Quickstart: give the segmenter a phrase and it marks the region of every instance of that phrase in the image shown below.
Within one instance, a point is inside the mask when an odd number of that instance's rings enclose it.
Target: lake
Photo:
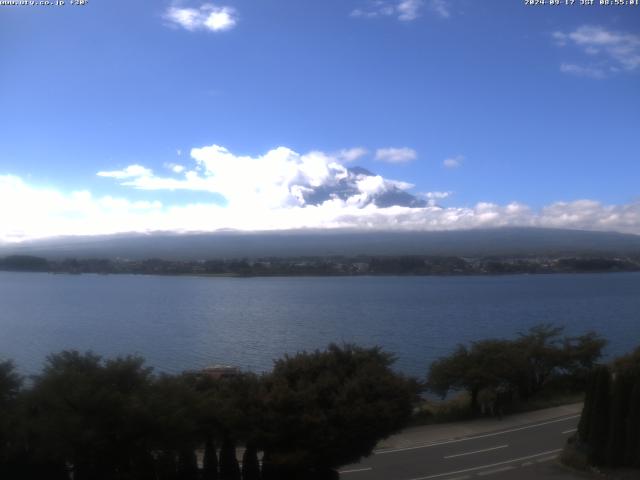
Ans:
[[[608,339],[607,355],[625,354],[640,343],[640,273],[446,277],[268,277],[250,278],[71,275],[0,272],[0,359],[13,358],[22,373],[38,373],[47,354],[65,349],[91,350],[105,356],[142,354],[157,371],[174,372],[220,363],[231,364],[253,371],[269,370],[273,360],[287,353],[324,347],[331,342],[353,342],[366,346],[380,345],[397,356],[396,369],[423,377],[432,360],[451,352],[457,343],[488,338],[511,337],[533,325],[544,321],[566,326],[567,334],[577,334],[596,329]]]

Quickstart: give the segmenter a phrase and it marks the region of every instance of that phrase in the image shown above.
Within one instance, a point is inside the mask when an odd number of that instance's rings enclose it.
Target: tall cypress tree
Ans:
[[[640,468],[640,376],[636,376],[631,394],[629,400],[629,411],[627,419],[627,426],[624,461],[625,465],[627,466]]]
[[[175,480],[177,476],[177,465],[175,453],[171,451],[162,451],[158,457],[156,462],[157,468],[158,479],[163,480]]]
[[[589,373],[588,384],[583,407],[578,426],[578,436],[581,443],[585,444],[589,444],[589,438],[591,422],[591,418],[593,407],[593,400],[595,396],[596,388],[596,379],[597,377],[595,369]]]
[[[261,472],[262,480],[278,480],[271,458],[271,454],[266,450],[263,454],[262,465]]]
[[[257,449],[254,444],[250,443],[247,446],[243,455],[242,468],[242,480],[260,480],[260,468],[258,459],[257,454]]]
[[[613,384],[612,391],[609,426],[606,453],[606,465],[614,467],[618,467],[622,465],[624,461],[627,417],[629,408],[629,397],[633,385],[631,380],[627,374],[623,373],[617,373]]]
[[[198,480],[198,471],[197,458],[194,450],[189,448],[184,448],[180,453],[178,459],[178,474],[177,476],[179,480]]]
[[[227,435],[223,442],[220,454],[220,474],[219,476],[220,480],[241,480],[241,474],[238,462],[236,456],[236,449],[235,442]]]
[[[219,477],[218,472],[218,461],[215,444],[212,438],[210,436],[205,442],[205,446],[203,462],[203,480],[218,480]]]
[[[610,396],[611,374],[609,368],[601,366],[596,369],[596,384],[590,418],[589,436],[588,434],[589,456],[590,462],[596,465],[601,465],[605,464],[610,407]]]

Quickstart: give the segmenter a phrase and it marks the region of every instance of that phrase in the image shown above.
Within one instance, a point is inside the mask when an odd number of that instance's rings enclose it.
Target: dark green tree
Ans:
[[[158,452],[157,456],[156,465],[157,478],[160,480],[178,480],[178,465],[176,455],[173,451],[168,451],[167,450]]]
[[[18,411],[17,401],[22,385],[22,377],[15,372],[15,367],[12,361],[4,361],[0,363],[0,478],[10,478],[11,475],[15,476],[22,467],[18,465],[17,456],[21,453],[21,448],[17,445],[19,437],[16,430],[20,428],[19,421],[17,417]]]
[[[177,474],[178,480],[198,480],[198,469],[197,458],[194,450],[187,448],[183,448],[178,455]]]
[[[640,376],[635,376],[634,385],[629,400],[629,411],[627,419],[627,427],[624,454],[624,461],[625,465],[632,467],[640,468]]]
[[[148,467],[148,435],[149,425],[145,399],[151,371],[143,365],[143,359],[136,357],[119,358],[105,362],[98,356],[91,353],[81,354],[74,351],[66,351],[48,357],[42,374],[35,379],[33,389],[29,399],[29,423],[34,442],[40,450],[37,455],[72,465],[75,479],[126,478],[130,476],[145,477],[149,472],[141,471]]]
[[[304,476],[313,471],[330,470],[355,461],[371,453],[378,441],[402,428],[411,416],[413,403],[417,395],[417,384],[391,370],[394,358],[378,348],[365,349],[351,345],[330,345],[327,350],[287,356],[275,362],[273,372],[265,380],[265,429],[264,448],[270,468],[276,469],[281,476]]]
[[[246,447],[243,455],[242,466],[242,480],[260,480],[260,467],[257,454],[257,449],[255,445],[250,442]]]
[[[565,368],[572,374],[576,375],[589,373],[595,367],[596,363],[602,356],[602,351],[608,342],[599,334],[592,331],[590,331],[582,335],[575,337],[565,337],[563,340],[563,348],[566,359]]]
[[[612,394],[609,418],[610,418],[607,436],[607,442],[605,456],[605,462],[608,466],[619,467],[623,465],[624,461],[627,419],[629,407],[629,399],[633,385],[633,379],[627,374],[622,372],[618,372],[615,377],[612,387]]]
[[[580,442],[586,444],[589,438],[591,425],[591,417],[593,414],[593,402],[595,397],[597,385],[597,378],[596,371],[592,370],[588,376],[587,387],[582,411],[577,430]]]
[[[520,399],[526,400],[544,389],[554,378],[561,379],[563,384],[573,384],[574,388],[584,389],[586,382],[587,373],[599,357],[605,342],[597,335],[591,332],[579,337],[561,337],[563,328],[547,324],[540,324],[519,335],[516,340],[485,340],[474,342],[469,346],[459,345],[453,353],[432,363],[428,375],[428,389],[444,397],[450,391],[465,390],[469,393],[472,412],[479,411],[478,396],[479,392],[484,389],[497,389],[505,393],[501,395],[506,401],[517,393]]]
[[[504,386],[509,390],[515,390],[522,382],[522,372],[526,372],[526,364],[521,352],[514,343],[506,340],[486,340],[472,343],[470,348],[460,345],[452,355],[439,359],[431,365],[428,376],[428,388],[444,397],[449,391],[465,390],[469,393],[472,412],[479,412],[478,395],[482,389]]]
[[[203,470],[202,474],[203,480],[218,480],[219,477],[218,472],[218,461],[215,444],[211,435],[206,437],[203,461]]]
[[[241,474],[239,464],[236,455],[236,445],[230,436],[227,436],[223,441],[220,453],[220,474],[219,476],[220,480],[241,480]]]
[[[606,462],[606,452],[610,407],[611,371],[605,366],[596,367],[595,380],[594,396],[589,419],[590,426],[589,426],[587,439],[589,460],[594,464],[603,466]]]
[[[526,383],[521,384],[519,390],[520,396],[525,399],[540,391],[546,384],[557,369],[567,366],[567,360],[560,336],[565,328],[547,324],[540,324],[530,328],[526,333],[519,333],[520,337],[516,343],[518,349],[525,359],[526,365]]]
[[[163,452],[162,462],[158,462],[157,470],[160,475],[165,475],[171,478],[179,472],[179,458],[189,451],[195,451],[204,441],[200,436],[200,430],[198,420],[198,393],[193,389],[185,375],[168,375],[164,374],[156,378],[152,383],[146,404],[147,414],[152,418],[147,434],[150,439],[151,451]]]

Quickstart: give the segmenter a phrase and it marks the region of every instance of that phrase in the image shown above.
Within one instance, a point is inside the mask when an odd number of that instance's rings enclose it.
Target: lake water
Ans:
[[[38,372],[47,354],[65,349],[91,350],[106,356],[134,353],[143,355],[157,371],[176,372],[217,363],[233,364],[256,372],[270,369],[273,360],[287,353],[323,347],[332,342],[354,342],[367,346],[380,345],[397,356],[396,369],[423,377],[431,361],[450,352],[457,343],[488,338],[511,337],[537,323],[550,322],[565,326],[568,334],[577,334],[596,329],[609,340],[608,355],[625,353],[640,344],[640,273],[471,277],[387,277],[225,278],[112,275],[62,275],[0,272],[0,358],[12,358],[24,374]]]

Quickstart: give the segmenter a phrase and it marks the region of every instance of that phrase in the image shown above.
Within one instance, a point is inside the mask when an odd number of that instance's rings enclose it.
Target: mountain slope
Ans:
[[[582,255],[586,254],[627,255],[640,255],[640,236],[619,233],[529,228],[498,228],[494,229],[427,232],[373,232],[334,230],[311,231],[307,230],[250,233],[226,232],[199,234],[184,234],[158,233],[146,235],[137,234],[88,237],[68,237],[27,242],[22,244],[0,246],[0,256],[15,254],[30,254],[54,259],[70,257],[87,258],[155,258],[178,259],[235,258],[364,255],[457,255],[461,256],[514,255]]]

